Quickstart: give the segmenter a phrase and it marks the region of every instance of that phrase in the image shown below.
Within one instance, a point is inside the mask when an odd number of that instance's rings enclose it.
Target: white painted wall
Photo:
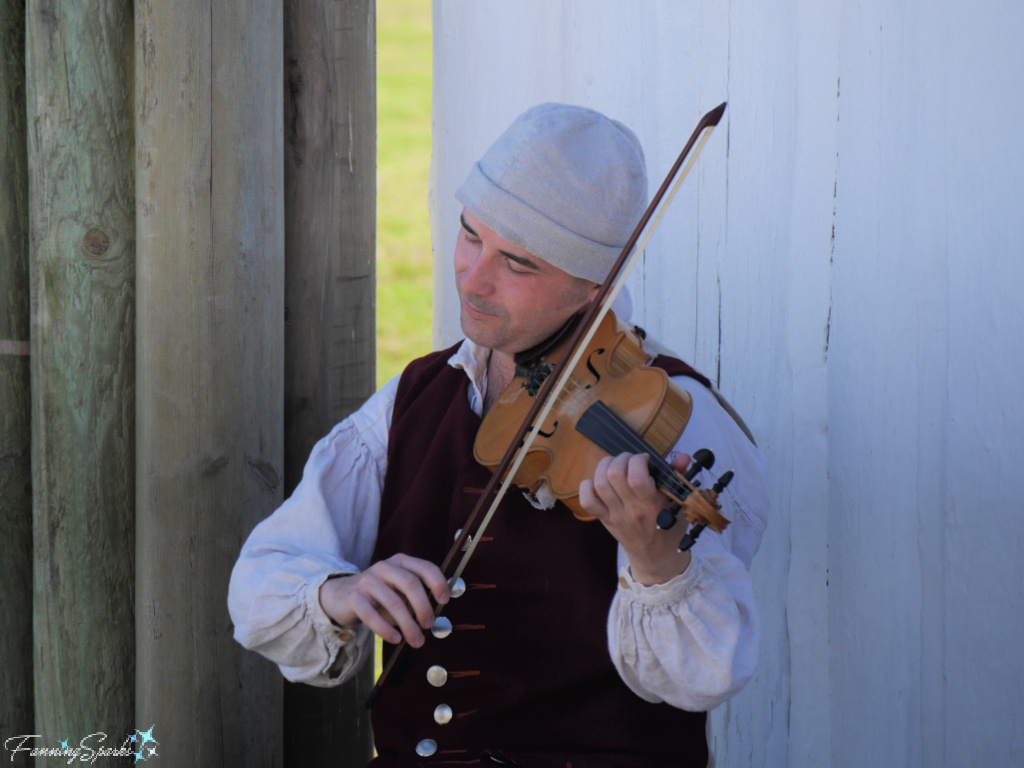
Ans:
[[[1017,0],[896,0],[732,0],[728,3],[658,0],[435,0],[434,155],[431,196],[435,262],[435,341],[439,347],[460,336],[450,266],[459,209],[452,195],[475,159],[513,118],[534,103],[552,99],[590,105],[630,124],[643,141],[654,188],[703,112],[728,99],[727,115],[631,281],[637,321],[711,376],[752,426],[771,466],[772,525],[753,567],[763,624],[762,663],[753,684],[713,715],[718,765],[950,768],[1024,766],[1024,565],[1024,411],[1020,382],[1024,375],[1024,149],[1024,5]]]

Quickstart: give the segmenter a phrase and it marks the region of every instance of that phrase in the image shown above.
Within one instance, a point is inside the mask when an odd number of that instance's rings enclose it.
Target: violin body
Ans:
[[[689,419],[692,408],[691,398],[661,369],[647,365],[651,358],[643,349],[636,334],[618,321],[612,312],[607,312],[555,405],[546,418],[513,479],[515,485],[536,494],[543,483],[555,498],[564,502],[580,520],[593,520],[579,505],[578,492],[580,482],[593,476],[597,463],[609,453],[580,432],[580,421],[598,401],[609,407],[646,446],[628,444],[622,449],[641,453],[649,446],[663,458],[677,442]],[[474,455],[478,462],[492,469],[498,465],[508,447],[509,437],[525,419],[534,402],[535,387],[528,378],[560,358],[564,347],[557,347],[544,358],[530,366],[530,371],[515,377],[485,416],[474,445]]]

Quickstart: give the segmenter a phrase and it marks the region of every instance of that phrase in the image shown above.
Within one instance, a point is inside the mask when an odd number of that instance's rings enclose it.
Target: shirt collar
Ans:
[[[456,351],[448,360],[448,364],[454,368],[464,370],[471,384],[468,395],[470,407],[478,415],[482,414],[483,401],[487,386],[487,372],[490,350],[475,343],[465,338]]]

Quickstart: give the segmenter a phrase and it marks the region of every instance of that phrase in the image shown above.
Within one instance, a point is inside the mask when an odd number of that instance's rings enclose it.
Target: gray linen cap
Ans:
[[[647,183],[643,150],[636,136],[628,127],[591,109],[548,102],[531,108],[516,119],[474,166],[455,196],[473,216],[506,240],[574,276],[600,283],[604,280],[647,206]]]

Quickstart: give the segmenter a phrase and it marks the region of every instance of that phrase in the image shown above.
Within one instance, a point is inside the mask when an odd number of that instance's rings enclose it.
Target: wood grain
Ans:
[[[0,5],[0,178],[4,179],[4,193],[0,195],[0,563],[4,564],[4,578],[0,579],[0,631],[0,718],[4,735],[33,733],[32,568],[32,520],[29,331],[30,327],[29,278],[28,167],[25,98],[25,0],[4,0]],[[29,765],[25,754],[16,755],[15,766]]]
[[[26,4],[27,96],[29,130],[32,417],[34,520],[35,731],[52,739],[57,734],[77,740],[99,729],[117,738],[133,728],[134,638],[133,588],[134,438],[134,220],[131,89],[132,7],[130,2],[57,3],[34,0]]]
[[[285,494],[289,495],[299,481],[313,445],[372,394],[375,384],[375,206],[376,195],[375,10],[374,0],[287,0],[284,5],[285,41],[285,256],[286,260],[285,383]],[[373,663],[368,661],[353,680],[340,688],[324,689],[285,683],[285,765],[362,767],[373,755],[370,721],[363,704],[373,684]]]
[[[284,247],[282,137],[282,27],[280,3],[201,0],[171,3],[139,1],[135,29],[138,221],[138,416],[137,615],[138,647],[136,720],[145,727],[157,723],[162,758],[180,766],[279,766],[281,762],[281,681],[277,667],[235,644],[225,602],[231,568],[249,530],[282,501]]]

